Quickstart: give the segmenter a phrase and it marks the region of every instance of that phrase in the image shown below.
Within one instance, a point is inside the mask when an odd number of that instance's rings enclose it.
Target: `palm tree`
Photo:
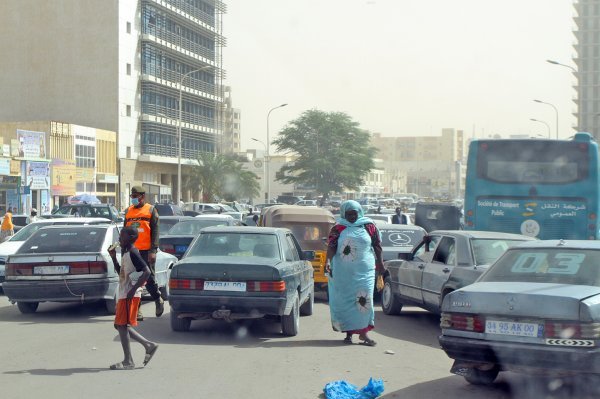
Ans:
[[[187,187],[195,192],[202,190],[204,202],[211,202],[221,198],[226,198],[232,200],[246,197],[251,198],[259,195],[260,186],[257,180],[258,176],[252,172],[242,169],[242,165],[236,157],[228,155],[209,153],[201,153],[197,159],[198,165],[194,167],[188,183]]]

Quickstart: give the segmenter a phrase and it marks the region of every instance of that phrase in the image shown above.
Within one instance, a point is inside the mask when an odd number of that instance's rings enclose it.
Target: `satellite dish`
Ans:
[[[262,168],[263,166],[263,161],[259,160],[255,160],[254,163],[254,167],[257,168]]]

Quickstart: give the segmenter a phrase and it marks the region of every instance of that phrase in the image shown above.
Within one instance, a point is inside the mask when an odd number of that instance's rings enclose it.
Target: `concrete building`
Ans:
[[[441,136],[384,137],[378,133],[373,134],[372,143],[379,151],[377,156],[382,159],[383,177],[383,194],[394,195],[404,193],[414,193],[426,197],[455,197],[460,188],[464,188],[464,172],[460,166],[466,161],[466,145],[463,131],[448,128],[442,129]],[[460,182],[458,188],[456,181]]]
[[[162,201],[172,199],[176,191],[179,142],[177,128],[181,110],[182,195],[189,201],[190,191],[185,188],[185,176],[201,151],[216,151],[222,132],[223,92],[222,47],[226,43],[222,33],[222,16],[226,11],[226,5],[220,0],[64,0],[43,1],[31,0],[3,0],[0,16],[0,53],[3,57],[0,91],[0,121],[59,120],[78,125],[117,132],[118,156],[120,163],[117,205],[126,205],[131,185],[144,183],[153,190],[152,200]],[[179,94],[182,93],[182,107],[179,111]]]
[[[231,87],[225,86],[224,94],[225,93],[223,112],[223,130],[220,153],[239,153],[241,150],[240,142],[241,136],[241,110],[233,107],[232,94]]]
[[[39,214],[48,213],[54,205],[61,205],[67,201],[68,197],[85,193],[96,195],[102,202],[114,204],[118,194],[117,155],[117,140],[114,132],[54,121],[0,123],[0,139],[2,146],[0,161],[0,208],[17,207],[19,211],[27,213],[32,207],[38,209]]]
[[[577,94],[574,98],[576,108],[573,113],[578,119],[576,130],[592,133],[597,141],[600,139],[600,36],[600,0],[574,0],[574,17],[575,27],[574,34],[576,38],[574,45],[576,52],[574,59],[577,69],[572,71],[577,81],[574,87]]]

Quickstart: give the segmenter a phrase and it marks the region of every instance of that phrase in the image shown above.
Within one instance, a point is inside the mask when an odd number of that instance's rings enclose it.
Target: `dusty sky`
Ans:
[[[309,108],[346,112],[365,129],[388,136],[410,136],[439,135],[443,127],[463,129],[469,136],[484,137],[495,133],[506,137],[511,134],[548,135],[545,124],[529,121],[534,118],[548,123],[555,138],[556,114],[553,107],[531,101],[537,99],[551,103],[558,109],[560,139],[571,136],[575,122],[572,84],[576,81],[569,69],[547,63],[551,59],[573,66],[573,8],[570,0],[230,0],[225,0],[229,9],[224,18],[224,34],[227,38],[227,46],[224,50],[224,66],[227,72],[226,84],[232,86],[234,106],[242,111],[242,148],[263,148],[250,137],[266,141],[266,117],[269,109],[286,102],[287,107],[273,111],[270,118],[270,141],[274,139],[279,129]]]

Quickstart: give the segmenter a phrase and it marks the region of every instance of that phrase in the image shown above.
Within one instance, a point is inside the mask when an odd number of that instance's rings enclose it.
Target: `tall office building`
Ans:
[[[222,139],[223,88],[222,49],[226,42],[222,34],[222,17],[227,7],[221,0],[3,0],[0,15],[0,53],[3,59],[0,83],[0,121],[18,122],[23,121],[56,120],[118,132],[119,192],[118,203],[125,205],[130,186],[144,183],[151,201],[175,200],[179,148],[182,156],[182,195],[189,200],[189,193],[185,185],[192,161],[203,151],[216,152]],[[181,121],[181,138],[177,128]]]
[[[574,20],[576,26],[574,32],[576,39],[574,46],[576,53],[574,60],[578,70],[574,73],[578,83],[575,87],[577,94],[575,101],[578,110],[574,113],[578,120],[576,130],[588,132],[594,135],[596,140],[600,140],[600,0],[574,0],[575,15]]]

